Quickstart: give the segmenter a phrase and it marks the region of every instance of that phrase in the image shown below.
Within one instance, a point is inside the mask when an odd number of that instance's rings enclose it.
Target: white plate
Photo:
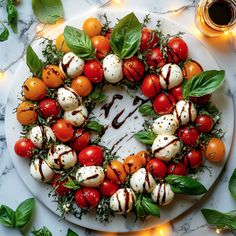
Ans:
[[[6,127],[6,132],[7,144],[14,164],[20,177],[35,197],[48,207],[51,210],[57,214],[59,213],[56,209],[56,203],[52,202],[48,197],[48,193],[50,190],[50,186],[36,181],[30,176],[28,160],[19,158],[14,152],[14,145],[20,135],[21,130],[21,126],[16,119],[16,114],[12,112],[18,105],[22,85],[24,80],[31,75],[25,62],[20,64],[15,74],[15,81],[8,98],[5,123]],[[194,205],[201,197],[192,197],[180,195],[175,198],[173,203],[168,206],[161,208],[161,219],[150,217],[145,222],[137,221],[136,223],[134,215],[130,214],[126,218],[119,216],[112,218],[112,222],[104,224],[96,221],[94,213],[86,215],[80,220],[71,215],[67,216],[67,220],[81,226],[97,230],[119,232],[124,232],[143,229],[158,225],[173,219],[181,214]],[[226,82],[222,88],[213,95],[213,100],[222,113],[222,121],[220,125],[225,132],[224,142],[226,146],[226,152],[228,157],[231,144],[234,127],[233,126],[234,112],[232,99]],[[189,47],[189,56],[199,62],[205,70],[214,69],[219,69],[214,59],[203,45],[190,33],[186,33],[184,37]],[[109,129],[102,140],[110,147],[125,134],[137,130],[141,129],[142,118],[136,112],[133,116],[129,118],[125,124],[118,130]],[[98,10],[100,11],[91,12],[70,21],[65,24],[60,26],[48,35],[50,38],[54,38],[63,31],[64,25],[69,25],[81,28],[83,21],[90,16],[98,17],[105,12],[114,25],[118,17],[119,19],[130,12],[123,10]],[[211,170],[211,174],[207,170],[199,174],[199,180],[209,189],[213,184],[222,170],[225,163],[215,164],[205,163]],[[151,20],[147,27],[154,28],[158,19],[162,20],[162,28],[165,33],[175,34],[179,31],[186,31],[183,27],[173,22],[154,14],[150,14]],[[108,119],[104,119],[103,113],[99,110],[95,111],[97,116],[101,113],[100,121],[109,124],[117,113],[126,107],[126,112],[129,112],[126,105],[131,103],[130,97],[126,96],[126,100],[120,102],[116,102],[116,106],[113,107]],[[133,139],[128,141],[129,137],[125,137],[121,143],[123,147],[117,152],[124,157],[130,153],[143,149],[143,146]],[[147,13],[143,12],[135,12],[141,22]],[[33,46],[37,53],[40,54],[41,49],[38,41]],[[119,91],[118,87],[108,93],[111,95]],[[133,109],[132,105],[129,109]]]

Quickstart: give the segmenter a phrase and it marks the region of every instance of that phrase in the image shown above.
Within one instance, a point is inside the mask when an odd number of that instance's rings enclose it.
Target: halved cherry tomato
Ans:
[[[86,33],[90,38],[91,38],[95,36],[100,35],[102,30],[102,25],[100,21],[97,18],[91,17],[87,19],[83,22],[82,30],[83,29]]]
[[[14,147],[15,153],[21,157],[26,158],[31,158],[33,154],[33,150],[35,149],[35,146],[30,139],[26,138],[21,138],[15,143]]]
[[[158,159],[158,158],[155,158],[151,159],[147,162],[146,167],[147,171],[157,180],[158,179],[163,179],[165,176],[167,172],[167,168],[164,162]]]
[[[35,123],[37,120],[38,115],[36,111],[34,110],[36,110],[35,106],[32,102],[28,101],[24,101],[20,103],[17,109],[17,120],[23,125],[29,125]]]
[[[141,51],[145,51],[145,50],[154,48],[157,44],[158,44],[159,40],[157,36],[154,31],[151,31],[153,30],[147,28],[143,28],[142,31],[142,35],[141,39],[140,48]]]
[[[68,181],[68,178],[66,178],[63,180],[61,180],[62,176],[59,174],[57,175],[53,178],[53,185],[52,183],[55,192],[57,195],[62,196],[68,195],[71,191],[71,189],[64,186],[64,183],[65,185]]]
[[[179,101],[183,99],[182,90],[182,84],[178,86],[171,89],[170,92],[172,94],[176,101]]]
[[[190,99],[192,102],[196,104],[201,106],[205,105],[209,102],[211,98],[211,94],[209,94],[199,97],[192,97],[191,95]]]
[[[111,197],[119,188],[119,186],[118,185],[114,183],[109,180],[106,180],[106,178],[100,186],[99,189],[101,194],[106,197]]]
[[[123,163],[125,170],[128,174],[131,174],[135,172],[142,167],[142,163],[140,158],[135,155],[131,155],[131,156],[126,157]]]
[[[100,60],[104,58],[109,52],[110,50],[110,46],[109,39],[104,36],[100,35],[96,36],[95,36],[91,39],[94,49],[95,47],[96,53],[96,57]]]
[[[39,110],[43,118],[47,118],[50,117],[54,119],[58,118],[59,115],[61,110],[60,106],[56,100],[55,99],[47,98],[41,101],[40,100],[39,106]]]
[[[192,77],[194,77],[196,75],[200,74],[203,70],[203,69],[199,63],[193,60],[190,60],[185,62],[183,67],[182,68],[182,73],[184,78],[188,80],[192,79]]]
[[[146,61],[147,63],[150,67],[159,68],[165,65],[166,63],[166,61],[160,48],[158,47],[153,49],[152,49],[146,53]]]
[[[77,152],[81,151],[82,150],[88,146],[90,141],[90,136],[88,132],[87,132],[83,129],[79,129],[74,132],[74,136],[72,140],[71,141],[71,147]]]
[[[63,142],[65,142],[69,141],[73,138],[74,132],[74,130],[72,126],[69,121],[63,119],[59,119],[52,125],[52,129],[55,134],[56,138]]]
[[[176,103],[175,99],[174,99],[173,95],[169,94],[161,93],[155,97],[153,102],[153,106],[154,110],[158,115],[162,115],[172,113],[175,105]]]
[[[113,160],[107,165],[106,170],[106,175],[107,179],[108,179],[117,184],[123,184],[126,180],[127,174],[125,170],[124,166],[121,162],[117,160]]]
[[[195,149],[191,151],[184,157],[184,165],[188,168],[195,169],[201,166],[203,162],[203,152],[201,150],[197,150]]]
[[[183,163],[179,162],[181,163],[177,163],[171,162],[173,163],[169,163],[167,167],[168,174],[171,175],[171,174],[176,175],[184,176],[187,174],[187,170],[186,166]]]
[[[143,166],[147,164],[146,163],[150,158],[150,153],[146,150],[142,151],[141,151],[136,154],[137,157],[139,157]]]
[[[209,141],[205,151],[205,156],[207,159],[208,160],[212,162],[218,162],[222,161],[225,157],[225,146],[222,140],[221,140],[217,138],[211,138]]]
[[[211,132],[210,131],[212,128],[214,124],[214,122],[212,118],[213,117],[211,117],[207,115],[200,115],[196,118],[195,123],[196,125],[196,129],[200,132],[205,133]]]
[[[143,81],[142,84],[141,88],[143,95],[149,98],[152,98],[156,96],[160,92],[161,88],[159,76],[155,74],[150,74],[146,76]]]
[[[183,126],[184,127],[180,127],[177,133],[179,138],[182,140],[185,145],[191,146],[195,145],[199,137],[199,134],[196,128],[195,127],[191,127]]]
[[[92,60],[86,61],[84,68],[84,73],[87,78],[93,83],[100,83],[103,79],[103,70],[102,65],[99,61],[94,59],[95,60]]]
[[[56,47],[58,50],[66,53],[71,51],[67,44],[66,43],[64,38],[64,34],[63,33],[59,35],[56,39],[55,43]]]
[[[77,78],[73,79],[71,83],[71,87],[78,95],[83,97],[84,96],[88,96],[91,92],[93,88],[92,85],[91,81],[86,77],[84,76],[78,76]]]

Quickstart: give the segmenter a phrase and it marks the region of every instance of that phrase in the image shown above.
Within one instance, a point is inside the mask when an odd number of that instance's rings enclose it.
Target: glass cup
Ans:
[[[221,35],[225,32],[227,32],[231,30],[236,24],[236,0],[200,0],[200,1],[196,10],[196,19],[195,17],[197,27],[201,32],[207,36],[212,37],[216,37]]]

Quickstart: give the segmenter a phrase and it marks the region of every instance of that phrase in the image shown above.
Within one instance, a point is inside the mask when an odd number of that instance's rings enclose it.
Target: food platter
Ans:
[[[43,183],[37,182],[31,177],[28,165],[27,160],[19,158],[14,152],[14,145],[20,135],[21,130],[21,126],[17,121],[13,112],[19,102],[19,98],[21,91],[21,87],[25,79],[31,75],[26,63],[22,61],[17,70],[15,76],[15,83],[8,97],[5,123],[7,143],[12,159],[18,173],[22,180],[37,199],[39,200],[51,210],[59,215],[56,204],[48,196],[51,187]],[[178,195],[172,204],[161,208],[161,215],[160,219],[151,216],[144,221],[135,221],[135,216],[131,214],[126,218],[116,215],[111,222],[106,224],[96,221],[94,212],[87,214],[80,220],[71,215],[66,216],[67,220],[81,226],[97,230],[120,232],[125,232],[144,229],[152,227],[173,219],[181,214],[194,205],[201,197],[193,197]],[[103,144],[111,148],[117,148],[117,155],[126,156],[134,152],[142,150],[144,147],[133,138],[125,135],[129,133],[136,132],[142,128],[143,118],[138,115],[138,110],[133,115],[128,118],[124,126],[114,132],[113,128],[109,127],[102,139]],[[233,132],[233,124],[232,120],[234,116],[233,104],[232,99],[229,94],[229,90],[227,82],[213,95],[212,100],[217,106],[222,113],[222,121],[220,126],[225,132],[224,140],[227,156],[229,152],[232,140]],[[186,33],[183,38],[189,46],[189,56],[195,60],[201,62],[204,70],[219,69],[214,59],[203,45],[190,33]],[[122,10],[97,10],[78,17],[60,26],[46,36],[54,40],[62,32],[66,24],[74,27],[81,28],[83,20],[91,16],[99,18],[102,14],[106,13],[107,17],[114,24],[117,18],[121,18],[130,12]],[[224,167],[224,163],[214,164],[206,162],[206,166],[208,166],[211,171],[205,170],[198,176],[200,181],[208,189],[212,186]],[[132,100],[126,96],[123,100],[114,107],[106,119],[100,109],[94,111],[95,115],[100,119],[101,123],[109,125],[114,117],[123,109],[127,108],[125,112],[129,113],[133,109],[131,106]],[[158,19],[161,20],[164,33],[176,34],[179,31],[187,32],[184,28],[169,20],[154,14],[150,14],[151,21],[148,25],[149,28],[154,28]],[[119,88],[113,86],[112,90],[108,88],[106,93],[110,98],[115,94],[121,94],[125,92]],[[34,43],[33,47],[36,53],[40,55],[42,48],[39,40]],[[140,21],[142,21],[147,12],[134,12]],[[115,145],[124,135],[125,137],[119,147]]]

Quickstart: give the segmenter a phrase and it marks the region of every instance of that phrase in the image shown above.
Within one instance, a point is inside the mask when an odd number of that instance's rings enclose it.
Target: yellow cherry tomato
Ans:
[[[29,125],[35,123],[37,120],[38,115],[36,111],[34,110],[36,109],[33,103],[29,101],[24,101],[20,103],[17,109],[17,118],[18,122],[22,124],[23,125]]]
[[[135,172],[142,167],[142,163],[140,158],[139,157],[135,155],[131,155],[131,156],[126,157],[123,163],[125,168],[125,171],[129,174],[131,174]]]
[[[83,24],[83,29],[90,38],[94,37],[95,36],[100,35],[102,30],[102,25],[100,21],[96,18],[91,17],[87,19],[86,19]]]
[[[91,81],[86,77],[84,76],[78,76],[77,78],[72,80],[71,87],[77,94],[83,97],[84,96],[86,96],[90,94],[93,88],[92,85]]]
[[[55,43],[56,47],[58,50],[66,53],[71,51],[67,44],[66,43],[64,38],[64,34],[63,33],[61,34],[56,38]]]
[[[209,141],[205,151],[205,155],[206,159],[212,162],[218,162],[222,161],[225,157],[225,147],[224,142],[217,138],[211,138]]]
[[[193,60],[190,60],[185,62],[183,67],[182,69],[183,77],[188,80],[189,80],[194,76],[200,74],[203,70],[200,64],[197,62]]]

